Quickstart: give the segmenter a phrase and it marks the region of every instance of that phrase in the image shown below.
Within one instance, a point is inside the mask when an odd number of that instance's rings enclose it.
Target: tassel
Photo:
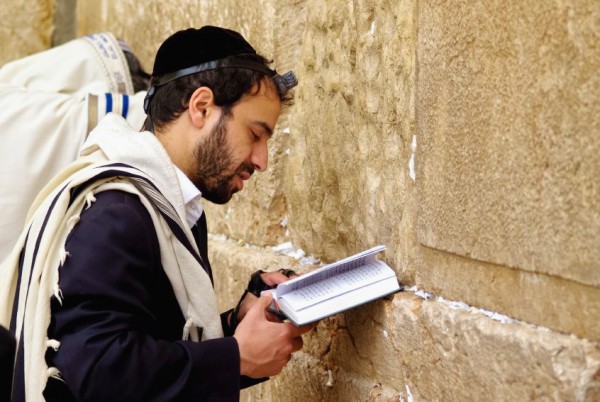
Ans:
[[[60,266],[63,266],[65,262],[67,257],[70,256],[70,253],[63,248],[60,252]]]
[[[62,302],[63,296],[62,292],[59,287],[58,283],[55,283],[53,289],[53,293],[55,298],[57,299],[61,306],[62,306]]]
[[[60,346],[60,342],[58,340],[52,339],[48,339],[46,343],[46,346],[51,348],[55,351],[59,351],[58,350]]]
[[[193,325],[193,321],[190,317],[186,322],[184,326],[183,331],[182,340],[188,340],[190,333],[190,329]]]
[[[79,221],[80,220],[80,216],[79,215],[75,215],[68,219],[67,224],[67,231],[70,232]]]
[[[199,342],[198,330],[192,318],[189,318],[186,322],[183,329],[183,334],[182,339],[185,340],[190,340],[195,342]]]
[[[49,378],[52,378],[60,380],[64,382],[64,381],[61,376],[61,374],[58,368],[54,367],[49,367],[47,371],[47,374]]]
[[[90,192],[86,194],[85,199],[85,207],[86,211],[90,206],[91,208],[91,204],[96,201],[96,199],[93,192]]]

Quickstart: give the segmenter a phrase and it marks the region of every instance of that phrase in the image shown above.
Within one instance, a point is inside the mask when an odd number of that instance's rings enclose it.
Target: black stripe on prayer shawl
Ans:
[[[58,199],[65,189],[68,184],[61,189],[52,201],[47,213],[44,219],[37,238],[35,243],[34,250],[31,263],[31,268],[35,265],[39,248],[42,238],[46,226]],[[25,296],[25,304],[26,306],[29,289],[31,282],[32,276],[30,272],[29,281],[27,287],[27,292]],[[22,250],[23,255],[26,248],[26,245]],[[20,273],[22,268],[20,265],[19,269]]]
[[[25,401],[24,376],[24,349],[22,339],[17,343],[13,363],[13,372],[11,388],[12,393],[11,398],[12,401]],[[22,270],[26,246],[24,246],[19,257],[19,266],[15,296],[15,300],[13,302],[13,309],[11,315],[10,329],[11,333],[16,334],[16,326],[19,296],[19,292],[22,275]],[[29,238],[29,229],[25,242],[26,245]],[[25,333],[22,329],[21,336]]]
[[[148,196],[158,206],[162,213],[168,215],[174,222],[178,221],[177,215],[172,206],[165,198],[151,181],[140,175],[136,175],[130,172],[119,170],[107,170],[102,172],[75,188],[71,189],[71,199],[76,198],[88,185],[92,184],[95,180],[121,176],[126,176],[134,179],[143,181],[142,186],[135,186]],[[131,169],[142,172],[141,170],[129,165],[121,163],[115,163],[97,167],[97,169],[101,169],[110,167]]]
[[[16,348],[13,361],[13,372],[11,388],[12,392],[11,401],[25,401],[24,376],[24,351],[23,342],[19,341],[16,345]],[[15,298],[13,301],[13,307],[11,315],[10,328],[11,333],[16,334],[16,328],[19,297],[20,296],[19,292],[22,276],[22,270],[25,256],[26,246],[28,241],[31,227],[29,229],[25,241],[25,245],[22,249],[20,254],[17,280]],[[21,337],[24,333],[23,329],[21,331]]]
[[[13,306],[11,316],[10,326],[10,330],[14,335],[16,332],[16,326],[18,307],[19,297],[20,295],[18,291],[20,287],[22,276],[22,270],[23,266],[26,247],[29,237],[31,228],[29,226],[27,233],[24,244],[26,244],[21,250],[19,258],[18,272],[17,279],[15,297],[13,301]]]
[[[24,348],[23,341],[25,335],[24,328],[25,330],[24,319],[17,345],[17,349],[15,355],[15,362],[13,378],[12,401],[25,401],[24,354]],[[64,185],[51,202],[48,212],[44,218],[40,231],[35,243],[34,250],[32,258],[31,267],[35,265],[37,255],[43,234],[49,218],[55,206],[58,199],[68,185]],[[15,327],[14,333],[16,333],[16,310],[15,306],[17,306],[20,298],[18,286],[13,306],[13,312],[11,318],[11,328]],[[24,260],[25,252],[27,248],[27,241],[22,249],[19,262],[18,279],[19,287],[21,282]],[[29,280],[26,293],[24,296],[24,306],[26,306],[32,277],[32,273],[30,269]],[[27,240],[30,238],[28,232]]]
[[[207,268],[201,256],[194,249],[178,222],[180,222],[173,207],[152,182],[143,176],[119,169],[124,168],[141,171],[134,167],[126,164],[116,163],[97,167],[97,169],[114,168],[102,171],[91,178],[71,189],[69,206],[76,197],[98,180],[114,177],[128,177],[139,190],[146,194],[166,221],[175,236],[184,246],[208,274],[212,282],[212,277],[210,267]],[[24,353],[23,341],[24,337],[24,326],[23,324],[15,356],[15,367],[13,381],[12,402],[25,402]],[[67,183],[59,192],[53,200],[47,213],[36,241],[31,266],[34,267],[42,236],[50,216],[58,199],[68,185]],[[17,289],[11,320],[11,328],[16,325],[16,307],[20,296]],[[26,246],[22,248],[19,266],[18,284],[20,284]],[[30,275],[25,301],[26,301],[31,281]]]
[[[126,168],[139,171],[140,170],[130,165],[119,163],[109,164],[97,167],[99,169],[115,167],[116,169],[105,170],[76,187],[71,190],[71,196],[73,200],[76,197],[84,190],[97,180],[113,177],[127,177],[131,179],[133,184],[146,195],[151,200],[168,224],[171,230],[180,243],[183,245],[210,276],[210,270],[205,263],[200,255],[195,251],[180,224],[173,206],[170,203],[162,194],[151,181],[144,177],[118,168]]]

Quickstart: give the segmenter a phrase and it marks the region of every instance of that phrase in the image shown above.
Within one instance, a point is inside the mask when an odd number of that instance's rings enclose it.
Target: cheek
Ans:
[[[253,148],[253,144],[249,141],[231,141],[229,144],[229,149],[232,161],[236,167],[245,162],[249,160],[252,153]]]
[[[234,152],[232,155],[232,164],[230,167],[232,171],[236,171],[238,169],[244,164],[249,162],[250,158],[250,153],[248,152]]]

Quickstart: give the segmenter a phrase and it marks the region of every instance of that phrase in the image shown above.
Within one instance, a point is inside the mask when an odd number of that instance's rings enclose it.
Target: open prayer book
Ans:
[[[377,246],[370,249],[346,258],[280,284],[275,289],[267,290],[273,293],[274,300],[269,310],[283,315],[297,326],[308,324],[377,299],[401,290],[394,271],[383,261],[376,260],[375,255],[384,250],[386,246]]]

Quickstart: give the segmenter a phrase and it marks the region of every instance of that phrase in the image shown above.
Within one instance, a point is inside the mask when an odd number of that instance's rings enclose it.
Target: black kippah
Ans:
[[[199,29],[191,28],[177,32],[165,40],[156,54],[152,76],[157,77],[193,66],[199,65],[204,63],[223,59],[229,56],[243,54],[256,54],[255,49],[237,32],[223,28],[211,26],[205,26]]]
[[[185,76],[204,71],[222,68],[241,68],[255,71],[271,77],[276,86],[280,96],[284,95],[298,83],[294,73],[290,71],[282,75],[271,69],[264,63],[242,57],[242,55],[256,54],[255,49],[237,32],[228,29],[212,26],[205,26],[199,29],[191,28],[177,32],[165,40],[156,54],[150,86],[144,100],[144,111],[149,115],[149,107],[158,87]]]

